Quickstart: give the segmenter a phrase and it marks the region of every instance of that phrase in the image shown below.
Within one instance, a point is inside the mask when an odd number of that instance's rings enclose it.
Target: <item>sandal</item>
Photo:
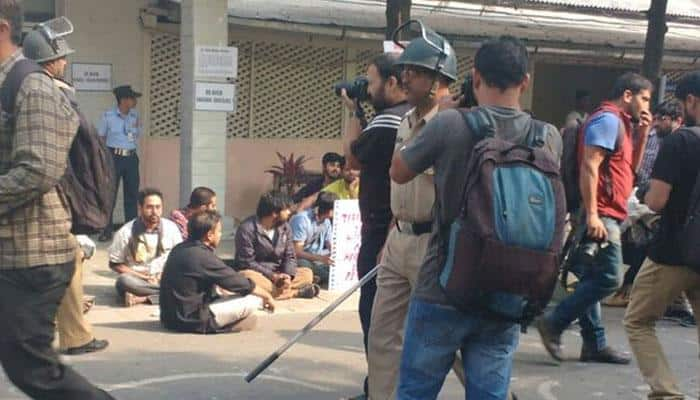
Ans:
[[[316,284],[308,284],[298,289],[298,292],[296,296],[298,298],[302,298],[309,299],[317,297],[320,292],[320,287]]]

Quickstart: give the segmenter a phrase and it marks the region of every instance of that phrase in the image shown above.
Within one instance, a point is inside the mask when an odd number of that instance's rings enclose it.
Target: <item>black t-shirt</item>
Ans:
[[[254,285],[251,281],[228,266],[216,256],[213,250],[200,242],[188,240],[175,247],[170,253],[162,274],[160,290],[160,316],[161,322],[166,328],[179,331],[206,333],[218,331],[221,327],[217,327],[207,306],[218,298],[213,289],[215,284],[239,295],[246,295],[252,292]]]
[[[391,218],[390,195],[390,181],[389,172],[396,139],[397,130],[404,115],[410,110],[411,106],[404,102],[378,112],[356,140],[351,144],[351,151],[361,164],[361,168],[359,202],[363,223],[387,223]]]
[[[700,167],[700,128],[683,128],[677,132],[664,138],[657,158],[654,165],[651,178],[665,182],[672,186],[670,196],[666,206],[662,212],[660,232],[650,246],[649,256],[652,260],[658,263],[672,265],[678,265],[682,263],[679,256],[678,244],[681,239],[682,226],[685,220],[691,195]]]

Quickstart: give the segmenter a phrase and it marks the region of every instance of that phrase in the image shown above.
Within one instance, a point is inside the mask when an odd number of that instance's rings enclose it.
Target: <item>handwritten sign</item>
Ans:
[[[76,63],[71,66],[72,70],[72,82],[76,90],[85,91],[112,91],[112,68],[111,64],[100,64]]]
[[[330,268],[329,285],[329,290],[334,291],[341,291],[345,290],[358,281],[357,270],[357,262],[361,241],[361,229],[362,225],[359,208],[359,204],[357,200],[339,200],[335,202],[333,223],[332,250],[332,258],[335,264]]]
[[[235,108],[235,88],[233,84],[200,82],[196,82],[195,87],[195,109],[202,111],[218,111],[233,112]]]

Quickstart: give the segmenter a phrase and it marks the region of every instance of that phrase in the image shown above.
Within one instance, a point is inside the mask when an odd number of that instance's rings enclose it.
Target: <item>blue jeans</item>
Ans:
[[[464,313],[450,306],[427,303],[413,297],[410,303],[406,324],[403,352],[401,362],[397,400],[425,400],[436,399],[455,358],[456,351],[461,351],[465,376],[465,398],[472,400],[502,400],[507,397],[511,373],[513,356],[518,345],[519,325],[511,323],[486,319],[482,317]]]
[[[622,262],[622,254],[620,226],[616,220],[608,218],[601,218],[608,232],[608,246],[600,250],[592,265],[577,265],[573,272],[579,277],[579,282],[574,292],[566,298],[545,318],[558,334],[564,331],[575,319],[579,319],[584,346],[593,351],[601,350],[606,347],[605,331],[602,323],[600,301],[615,292],[622,284],[621,268]]]

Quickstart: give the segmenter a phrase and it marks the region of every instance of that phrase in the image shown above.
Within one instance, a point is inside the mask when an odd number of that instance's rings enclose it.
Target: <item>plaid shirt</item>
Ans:
[[[71,233],[71,216],[64,197],[59,192],[57,184],[66,170],[70,146],[80,121],[66,98],[48,75],[35,73],[25,78],[16,97],[14,130],[10,119],[6,113],[0,114],[0,270],[68,263],[75,258],[76,242]],[[24,56],[19,49],[0,66],[0,86],[4,81],[12,66]]]

